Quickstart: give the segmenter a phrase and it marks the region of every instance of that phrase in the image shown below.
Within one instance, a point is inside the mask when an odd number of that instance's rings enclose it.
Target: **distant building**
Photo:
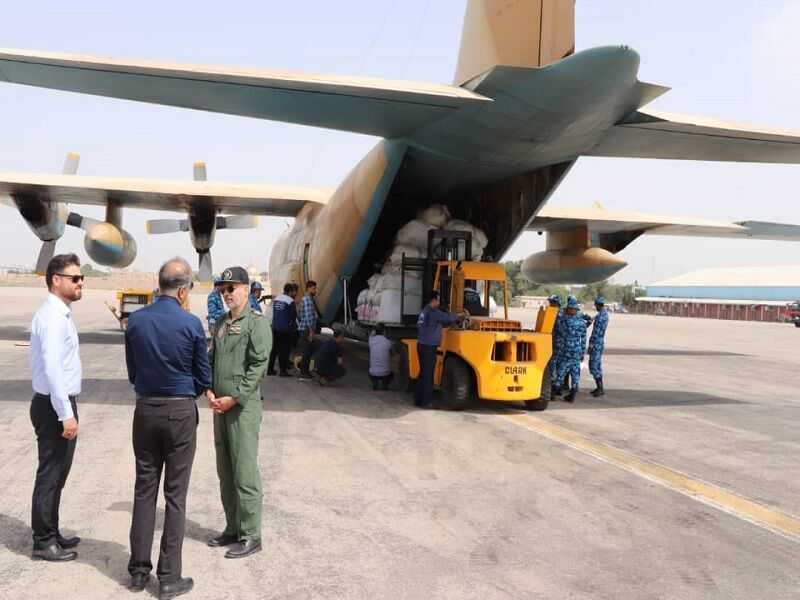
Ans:
[[[800,298],[800,265],[796,266],[750,267],[696,270],[690,273],[658,282],[647,286],[646,296],[636,298],[636,313],[689,317],[740,320],[771,321],[784,321],[787,303]]]
[[[548,301],[547,296],[515,296],[510,303],[511,306],[521,308],[528,308],[537,309],[541,306],[546,306]]]

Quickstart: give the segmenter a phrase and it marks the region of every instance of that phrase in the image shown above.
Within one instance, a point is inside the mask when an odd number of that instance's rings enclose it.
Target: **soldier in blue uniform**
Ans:
[[[218,276],[213,279],[214,287],[207,297],[207,318],[208,328],[211,338],[213,339],[218,321],[222,318],[226,311],[221,292],[222,278]]]
[[[595,300],[595,306],[597,310],[597,315],[594,319],[593,329],[589,342],[589,369],[596,382],[596,389],[589,393],[595,397],[604,395],[602,365],[601,361],[604,348],[604,340],[609,320],[609,316],[604,306],[604,298],[598,295]]]
[[[560,388],[568,374],[571,381],[569,393],[563,399],[568,402],[574,402],[579,387],[580,375],[580,364],[586,348],[586,327],[583,320],[579,314],[579,305],[575,296],[569,296],[566,311],[562,326],[563,344],[558,363],[558,380],[555,386]]]
[[[250,294],[248,298],[249,304],[252,310],[259,315],[264,314],[260,305],[260,298],[263,291],[263,285],[258,281],[252,281],[250,288]]]
[[[560,296],[554,294],[548,297],[548,303],[550,307],[558,308],[558,312],[552,334],[552,355],[549,368],[550,370],[551,384],[554,396],[561,396],[561,388],[554,385],[558,377],[558,359],[562,343],[561,328],[564,315],[564,310],[562,306],[562,300]]]

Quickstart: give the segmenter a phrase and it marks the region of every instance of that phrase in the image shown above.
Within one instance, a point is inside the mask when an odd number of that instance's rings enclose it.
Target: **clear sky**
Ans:
[[[450,83],[455,68],[465,0],[307,0],[303,2],[177,2],[142,0],[136,3],[78,0],[66,3],[32,0],[4,5],[0,46],[54,51],[338,74],[352,74]],[[81,174],[190,179],[192,162],[206,160],[210,180],[335,186],[375,142],[375,138],[278,123],[4,84],[0,84],[0,171],[58,172],[68,151],[81,153]],[[640,79],[674,88],[649,107],[745,122],[800,129],[800,41],[800,1],[577,0],[577,48],[626,43],[641,53]],[[731,220],[750,219],[800,223],[800,166],[582,158],[550,201],[555,204],[590,207],[595,200],[608,208]],[[702,267],[799,264],[800,245],[791,243],[706,240],[654,237],[639,239],[621,254],[631,265],[615,277],[618,282],[658,280]],[[256,231],[218,232],[213,252],[216,270],[229,264],[254,262],[265,270],[273,242],[287,221],[263,218]],[[168,214],[126,210],[123,225],[137,238],[139,254],[133,268],[156,269],[160,262],[177,253],[195,261],[188,234],[147,236],[143,221]],[[33,265],[40,244],[14,210],[0,206],[0,262]],[[525,233],[505,258],[522,258],[543,248],[543,238]],[[58,251],[77,250],[84,260],[82,232],[69,229],[58,245]],[[100,207],[79,207],[81,213],[102,219]]]

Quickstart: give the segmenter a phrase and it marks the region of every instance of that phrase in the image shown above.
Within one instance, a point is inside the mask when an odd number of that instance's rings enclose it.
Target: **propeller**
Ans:
[[[56,240],[48,241],[43,242],[37,259],[36,268],[36,273],[41,275],[46,273],[48,264],[55,254]]]
[[[155,219],[146,221],[146,229],[149,234],[163,234],[183,232],[189,232],[191,227],[189,219]],[[251,215],[236,215],[232,216],[216,216],[215,230],[228,229],[250,229],[258,226],[258,217]],[[198,280],[203,281],[208,281],[212,280],[213,270],[210,249],[197,249],[199,260]],[[193,167],[193,181],[207,181],[207,168],[205,162],[194,162]]]
[[[50,240],[48,241],[43,241],[36,263],[36,273],[41,275],[46,274],[47,266],[55,254],[56,240]],[[69,152],[67,155],[63,164],[61,172],[64,175],[73,175],[77,174],[80,161],[80,157],[78,154]],[[63,204],[63,210],[66,211],[66,204]],[[66,224],[70,224],[69,217]],[[58,214],[63,214],[60,209]]]
[[[211,281],[213,275],[211,255],[209,250],[201,250],[203,251],[198,251],[199,261],[198,280],[203,281]]]

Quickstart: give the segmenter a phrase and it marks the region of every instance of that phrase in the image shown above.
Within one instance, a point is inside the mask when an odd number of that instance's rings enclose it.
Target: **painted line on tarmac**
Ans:
[[[502,418],[524,428],[614,465],[708,505],[793,541],[800,542],[800,519],[791,515],[774,510],[737,494],[725,490],[669,468],[663,467],[620,450],[593,440],[578,433],[551,423],[541,418],[521,413],[498,415]]]

